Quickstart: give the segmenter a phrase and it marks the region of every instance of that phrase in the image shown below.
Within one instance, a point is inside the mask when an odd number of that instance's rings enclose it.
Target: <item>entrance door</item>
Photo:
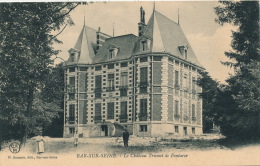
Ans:
[[[107,125],[101,125],[101,136],[108,136],[108,129]]]
[[[185,127],[183,128],[184,132],[184,135],[187,135],[187,127]]]

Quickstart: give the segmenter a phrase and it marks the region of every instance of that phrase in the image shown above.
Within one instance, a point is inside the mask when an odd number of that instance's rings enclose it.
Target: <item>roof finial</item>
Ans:
[[[155,2],[154,0],[153,7],[153,11],[155,11]]]
[[[178,26],[179,24],[179,7],[178,9]]]

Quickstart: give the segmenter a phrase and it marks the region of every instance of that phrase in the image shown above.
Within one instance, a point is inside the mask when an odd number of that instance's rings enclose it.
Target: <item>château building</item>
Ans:
[[[122,128],[126,127],[131,134],[138,136],[150,136],[155,137],[170,134],[177,134],[181,135],[194,134],[202,134],[202,99],[197,95],[203,90],[195,83],[199,76],[199,71],[204,70],[197,59],[179,24],[171,20],[154,9],[150,18],[147,24],[145,22],[145,13],[141,6],[140,12],[141,14],[138,25],[139,35],[130,34],[113,37],[104,33],[100,29],[96,30],[84,25],[76,43],[74,47],[69,50],[69,60],[64,64],[65,74],[65,84],[64,137],[72,137],[75,131],[76,131],[84,137],[119,136],[122,132]]]

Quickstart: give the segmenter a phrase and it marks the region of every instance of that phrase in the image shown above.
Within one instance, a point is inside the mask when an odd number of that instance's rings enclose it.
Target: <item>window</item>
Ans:
[[[99,76],[95,76],[95,98],[101,98],[101,93],[102,91],[101,87],[102,89],[102,79],[101,75],[97,75]]]
[[[140,62],[147,62],[147,60],[148,62],[147,57],[141,57],[140,60]]]
[[[192,104],[192,120],[196,120],[195,109],[195,104]]]
[[[72,68],[73,67],[69,68],[69,72],[75,72],[75,68],[74,67]]]
[[[188,45],[181,45],[183,46],[179,46],[179,50],[184,58],[187,59],[187,55]]]
[[[109,59],[115,58],[117,56],[118,48],[113,48],[109,50]]]
[[[121,81],[120,92],[120,96],[127,96],[128,84],[128,73],[126,72],[122,72],[121,75]]]
[[[107,119],[114,119],[114,104],[112,101],[111,103],[107,103]]]
[[[107,91],[114,91],[114,74],[108,74],[108,84]]]
[[[179,133],[179,127],[178,126],[174,126],[175,132],[175,133]]]
[[[86,67],[80,67],[80,71],[87,71],[88,68]]]
[[[140,121],[146,121],[147,119],[147,99],[140,99]]]
[[[108,67],[108,69],[114,69],[114,64],[109,64]]]
[[[128,84],[128,73],[126,72],[122,72],[121,75],[121,86],[127,86]]]
[[[195,90],[196,84],[196,82],[195,77],[192,77],[192,93],[196,93],[196,88]]]
[[[147,67],[142,67],[144,68],[140,68],[140,93],[147,93],[148,78],[147,72],[148,74]]]
[[[175,100],[175,117],[178,116],[179,116],[179,101]]]
[[[183,87],[184,91],[187,91],[188,89],[188,81],[187,74],[184,74],[183,79]]]
[[[185,135],[189,134],[187,132],[187,127],[183,127],[184,136]]]
[[[173,58],[168,58],[169,63],[170,62],[173,62]]]
[[[195,128],[192,128],[192,134],[195,134]]]
[[[175,71],[175,88],[178,89],[179,89],[179,71]]]
[[[125,63],[121,63],[121,67],[127,67],[128,65],[128,63],[126,61]]]
[[[75,62],[75,54],[74,53],[70,55],[71,57],[71,62]]]
[[[154,56],[153,59],[153,61],[161,61],[162,57],[160,56]]]
[[[69,77],[69,85],[71,86],[75,86],[75,77]]]
[[[142,51],[146,51],[148,49],[147,46],[147,41],[141,41],[141,43]]]
[[[75,105],[73,104],[71,105],[69,105],[69,120],[70,122],[74,122],[75,120]]]
[[[124,101],[120,103],[122,104],[120,106],[121,110],[120,117],[120,122],[127,122],[127,103],[128,102]]]
[[[101,113],[101,103],[96,103],[95,106],[95,122],[100,122],[102,120]]]
[[[140,125],[140,132],[147,132],[147,125]]]
[[[75,128],[69,128],[69,132],[70,134],[74,134],[75,132]]]
[[[102,66],[96,66],[95,69],[95,71],[100,71],[102,68]]]
[[[75,93],[70,93],[69,96],[69,100],[75,100]]]

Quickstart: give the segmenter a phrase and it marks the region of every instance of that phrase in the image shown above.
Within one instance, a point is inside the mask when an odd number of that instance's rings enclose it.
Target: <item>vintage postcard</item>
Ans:
[[[1,126],[0,131],[1,137],[0,166],[30,165],[59,165],[63,166],[80,165],[110,165],[114,166],[131,165],[159,165],[163,166],[182,165],[260,165],[259,120],[259,106],[259,96],[259,77],[257,73],[259,50],[259,1],[231,1],[222,3],[217,1],[102,1],[65,2],[0,2],[0,31],[1,35],[0,84],[1,106],[0,114]],[[238,113],[248,111],[248,116]],[[249,57],[248,61],[240,57]],[[250,79],[244,77],[251,74]],[[249,73],[238,75],[242,72]]]

